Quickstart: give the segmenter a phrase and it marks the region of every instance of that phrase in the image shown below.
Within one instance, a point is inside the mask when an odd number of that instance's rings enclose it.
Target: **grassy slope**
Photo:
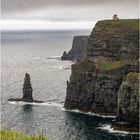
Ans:
[[[110,31],[114,32],[117,28],[118,31],[119,29],[122,30],[126,29],[126,30],[130,29],[131,31],[134,30],[139,30],[139,20],[137,19],[121,19],[119,20],[102,20],[97,22],[95,30],[98,31],[106,32],[106,30],[107,28],[109,32]],[[105,28],[104,29],[104,30],[101,29]]]
[[[126,77],[126,81],[130,83],[134,83],[139,80],[139,73],[133,72],[129,72]]]
[[[42,134],[38,136],[28,136],[14,131],[6,130],[0,130],[0,140],[49,140],[44,136],[42,135],[44,134]]]
[[[96,64],[96,68],[98,68],[102,70],[109,70],[118,68],[122,66],[123,66],[124,62],[122,61],[107,61],[109,62],[98,63]]]
[[[96,69],[104,70],[110,70],[115,69],[121,67],[126,63],[121,60],[117,61],[110,61],[95,63],[96,64],[92,63],[89,63],[85,58],[82,62],[81,60],[80,62],[75,64],[74,67],[74,72],[88,72],[86,71],[91,72],[93,72],[95,69],[95,65],[96,67]]]

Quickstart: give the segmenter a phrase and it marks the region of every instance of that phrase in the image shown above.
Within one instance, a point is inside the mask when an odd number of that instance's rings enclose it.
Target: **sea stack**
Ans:
[[[33,102],[33,99],[32,94],[33,90],[30,82],[30,75],[26,73],[25,74],[25,75],[23,87],[23,98],[22,98],[24,101]]]
[[[30,75],[26,73],[25,74],[25,75],[23,87],[22,92],[23,90],[23,97],[21,98],[11,98],[7,100],[10,101],[17,101],[32,102],[38,103],[42,103],[45,101],[42,101],[34,100],[32,95],[33,91],[30,80]]]

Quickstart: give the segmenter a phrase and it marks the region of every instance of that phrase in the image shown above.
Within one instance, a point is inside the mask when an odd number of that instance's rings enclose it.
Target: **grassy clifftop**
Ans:
[[[111,32],[115,31],[119,31],[120,29],[120,31],[124,30],[128,31],[132,30],[130,31],[135,30],[139,30],[139,20],[137,19],[121,19],[119,20],[102,20],[97,22],[95,30],[96,31],[103,31],[103,30],[102,29],[104,28],[105,29],[104,32],[105,31],[109,30],[108,31],[108,32],[111,31],[109,32],[113,31]]]
[[[38,136],[34,135],[35,136],[28,136],[14,131],[6,130],[0,130],[0,140],[49,140],[42,134]]]

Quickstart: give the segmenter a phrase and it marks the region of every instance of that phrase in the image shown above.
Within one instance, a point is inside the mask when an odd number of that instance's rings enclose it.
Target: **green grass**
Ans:
[[[73,71],[75,74],[81,72],[88,72],[86,71],[90,72],[94,72],[95,68],[95,64],[93,63],[88,62],[87,58],[86,57],[82,57],[84,58],[81,58],[80,62],[77,63],[73,65]]]
[[[87,58],[81,58],[83,59],[79,62],[73,65],[73,73],[76,73],[74,74],[81,72],[94,72],[95,70],[95,66],[96,68],[96,69],[105,70],[110,70],[115,69],[121,67],[126,63],[121,60],[111,61],[107,61],[95,63],[92,63],[88,62]]]
[[[124,65],[124,62],[122,61],[108,61],[106,62],[102,62],[96,63],[96,68],[97,68],[101,70],[109,70],[118,68]]]
[[[47,137],[42,134],[37,136],[37,135],[28,136],[15,131],[7,130],[0,130],[0,140],[49,140],[46,138]]]
[[[127,32],[128,29],[133,30],[139,30],[139,19],[120,19],[118,20],[104,20],[98,21],[96,25],[99,25],[97,26],[96,26],[95,30],[98,31],[106,32],[106,31],[110,32],[114,32],[116,29],[125,30],[125,28]]]
[[[129,80],[134,81],[139,79],[139,73],[135,72],[129,72],[126,77],[128,81]]]
[[[129,86],[132,87],[133,91],[133,96],[134,96],[138,97],[136,98],[139,99],[139,73],[135,72],[129,72],[126,76],[126,81]]]

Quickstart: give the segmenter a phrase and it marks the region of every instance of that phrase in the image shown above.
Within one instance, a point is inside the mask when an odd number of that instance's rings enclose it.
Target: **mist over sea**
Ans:
[[[110,124],[113,118],[90,114],[90,113],[85,114],[80,112],[76,110],[72,111],[65,110],[63,106],[65,99],[66,94],[67,80],[69,80],[71,72],[71,65],[74,63],[70,61],[61,61],[60,57],[64,51],[70,50],[72,46],[73,36],[78,35],[90,35],[91,31],[87,30],[82,30],[76,31],[3,31],[1,35],[1,50],[2,54],[1,59],[1,68],[2,72],[1,85],[1,122],[2,128],[11,129],[23,132],[24,133],[31,134],[43,132],[48,136],[49,140],[138,140],[139,138],[138,134],[130,134],[123,132],[114,131],[110,128]],[[34,103],[12,102],[8,102],[8,98],[22,97],[22,90],[24,78],[24,73],[29,73],[31,77],[31,82],[33,89],[33,95],[34,99],[41,100],[45,101],[45,103],[39,104]]]

